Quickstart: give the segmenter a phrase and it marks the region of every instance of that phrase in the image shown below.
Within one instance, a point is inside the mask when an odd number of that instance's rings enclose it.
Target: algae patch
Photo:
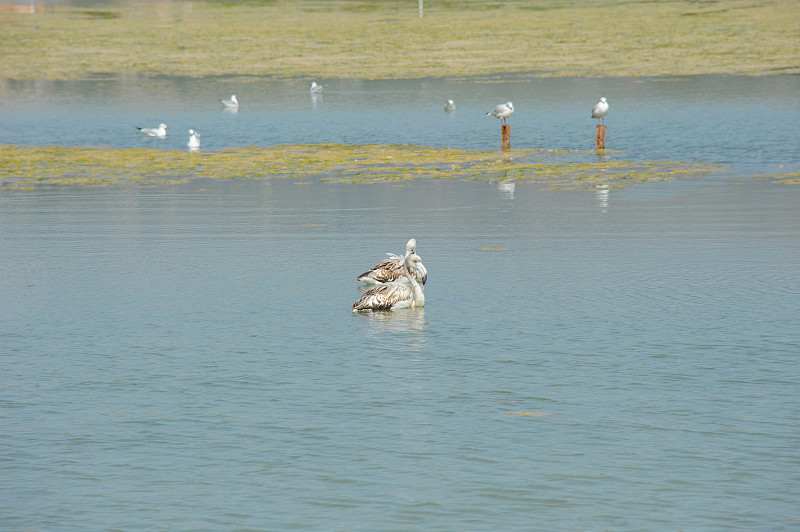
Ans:
[[[800,172],[785,172],[787,173],[767,174],[762,174],[755,177],[758,179],[762,179],[771,180],[776,183],[783,184],[800,184]]]
[[[619,188],[629,183],[659,181],[706,174],[718,168],[700,163],[608,160],[608,156],[599,159],[595,152],[542,150],[474,151],[423,146],[316,144],[267,147],[245,147],[208,152],[170,151],[155,149],[119,149],[68,147],[34,147],[0,146],[0,186],[9,191],[48,186],[170,185],[196,179],[295,179],[298,184],[316,181],[331,183],[359,183],[402,182],[417,179],[512,180],[521,183],[542,183],[553,189]]]

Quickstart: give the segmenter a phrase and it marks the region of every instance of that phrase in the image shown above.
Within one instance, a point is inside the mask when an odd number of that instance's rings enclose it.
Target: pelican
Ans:
[[[601,97],[598,103],[594,105],[591,117],[602,121],[604,126],[604,117],[608,114],[609,110],[609,105],[605,97]]]
[[[402,267],[405,259],[416,252],[416,240],[412,238],[407,242],[405,255],[402,257],[392,254],[386,254],[389,256],[377,264],[369,270],[357,277],[357,281],[369,284],[380,284],[392,282],[398,280],[405,283],[405,277],[403,276]],[[427,280],[427,272],[420,261],[420,267],[417,271],[417,279],[424,285]]]
[[[190,149],[198,149],[201,147],[200,134],[191,129],[190,128],[189,133],[190,137],[187,144]]]
[[[498,105],[491,111],[486,113],[486,115],[490,115],[500,119],[502,124],[506,125],[506,119],[511,116],[514,112],[514,108],[512,102],[507,102],[507,103]]]
[[[381,310],[392,310],[404,308],[424,307],[424,294],[416,278],[420,273],[419,269],[424,269],[420,257],[415,254],[410,254],[404,259],[402,267],[402,274],[407,279],[406,283],[397,281],[373,287],[366,291],[352,307],[353,312]],[[411,275],[413,270],[415,274]]]
[[[455,110],[456,106],[453,100],[449,98],[445,104],[444,109],[447,112],[451,112]]]
[[[233,95],[232,95],[230,99],[223,99],[219,100],[223,107],[230,108],[238,108],[239,104],[238,100],[235,94]]]
[[[138,130],[147,135],[153,137],[166,137],[168,126],[163,123],[161,123],[158,128],[153,129],[149,128],[145,128],[137,127]]]
[[[312,82],[310,89],[310,93],[313,95],[322,93],[324,90],[324,86],[320,85],[319,86],[316,82]]]

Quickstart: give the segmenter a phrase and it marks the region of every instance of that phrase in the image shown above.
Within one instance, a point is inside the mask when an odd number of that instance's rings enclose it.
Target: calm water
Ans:
[[[601,95],[607,97],[612,108],[607,119],[607,148],[626,151],[614,157],[641,160],[682,160],[764,167],[785,164],[800,168],[800,76],[747,77],[709,76],[669,79],[538,79],[531,76],[513,78],[508,83],[495,80],[449,80],[369,81],[321,80],[327,87],[323,96],[313,101],[309,93],[310,80],[282,81],[242,81],[141,78],[77,82],[24,82],[0,81],[0,140],[1,144],[185,148],[190,128],[201,132],[204,150],[238,146],[329,142],[427,145],[471,149],[496,149],[500,144],[498,120],[484,115],[497,104],[512,100],[516,112],[510,119],[512,147],[575,150],[594,149],[595,121],[590,118],[592,107]],[[146,138],[135,127],[157,127],[161,121],[170,126],[168,139]],[[236,94],[241,104],[237,113],[225,112],[217,100]],[[458,109],[450,115],[442,110],[447,98],[454,98]]]
[[[11,530],[687,530],[798,530],[800,514],[800,187],[746,179],[755,173],[798,164],[796,131],[784,115],[797,117],[797,101],[776,89],[762,109],[777,125],[752,142],[763,147],[715,176],[595,192],[546,192],[533,185],[421,180],[405,184],[347,185],[268,180],[200,181],[169,187],[62,188],[0,193],[0,528]],[[360,316],[349,311],[359,294],[354,278],[388,252],[398,253],[413,235],[429,272],[425,309]],[[147,140],[111,124],[134,108],[98,118],[101,132],[82,126],[95,94],[65,87],[59,144],[181,147],[183,139]],[[755,99],[720,87],[684,114],[699,117],[684,137],[673,138],[683,160],[736,161],[747,151],[743,142],[725,143],[701,112],[706,102]],[[3,107],[2,143],[44,144],[44,116],[56,109],[54,88],[38,105],[30,92],[14,110]],[[264,126],[256,139],[229,140],[231,145],[269,144],[267,130],[299,132],[285,142],[313,141],[308,131],[344,114],[331,90],[321,107]],[[646,148],[641,127],[627,126],[634,146],[624,157],[654,158],[660,147]],[[255,123],[243,107],[236,116],[214,110],[200,116],[210,124]],[[657,102],[642,94],[629,104],[637,121]],[[392,98],[412,110],[414,81]],[[476,104],[477,128],[500,129]],[[419,127],[419,144],[451,144]],[[711,104],[707,112],[724,124],[739,121]],[[523,138],[524,112],[511,118],[514,138]],[[323,138],[334,141],[389,141],[353,131],[353,138]],[[627,113],[608,93],[616,121]],[[637,86],[678,87],[680,82],[643,82]],[[462,129],[456,129],[464,144],[482,147]],[[570,131],[546,147],[568,146]],[[443,113],[432,118],[468,123]],[[558,101],[542,114],[569,106]]]

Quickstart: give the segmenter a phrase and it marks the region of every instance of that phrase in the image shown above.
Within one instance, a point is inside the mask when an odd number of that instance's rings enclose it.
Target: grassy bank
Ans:
[[[724,73],[751,74],[800,73],[799,2],[738,0],[724,1],[577,1],[555,0],[530,1],[440,0],[430,3],[421,19],[414,1],[288,0],[271,2],[189,1],[119,3],[93,8],[53,6],[31,15],[0,2],[0,76],[7,79],[72,79],[101,74],[204,76],[253,76],[375,79],[460,76],[532,71],[551,76],[634,76]]]

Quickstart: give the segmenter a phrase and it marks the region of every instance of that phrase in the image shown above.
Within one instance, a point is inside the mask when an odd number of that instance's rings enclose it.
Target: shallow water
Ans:
[[[421,180],[404,186],[297,185],[288,180],[202,182],[170,187],[48,190],[0,195],[1,326],[3,349],[3,520],[5,529],[363,529],[736,530],[791,530],[800,524],[798,397],[800,220],[797,188],[756,182],[672,182],[608,192],[543,192],[535,187]],[[429,273],[425,309],[354,316],[348,307],[360,295],[353,277],[387,252],[400,252],[408,236],[415,236]]]
[[[800,351],[800,188],[748,178],[797,163],[795,131],[784,115],[797,116],[796,98],[776,89],[797,79],[770,82],[768,113],[777,119],[758,150],[748,153],[740,130],[729,145],[711,124],[675,141],[680,160],[736,163],[712,176],[630,186],[622,190],[551,192],[532,184],[426,180],[368,185],[300,184],[288,179],[195,181],[173,186],[62,187],[0,193],[0,412],[2,416],[0,519],[3,529],[358,530],[794,530],[800,526],[800,455],[798,355]],[[148,139],[127,132],[142,96],[88,128],[91,92],[57,104],[44,87],[40,102],[29,93],[14,110],[3,107],[2,143],[46,144],[45,116],[59,108],[63,144],[181,147],[180,138]],[[278,113],[288,120],[256,124],[273,111],[226,113],[212,107],[198,114],[207,135],[208,148],[273,142],[313,142],[321,126],[331,134],[337,118],[348,116],[333,87],[317,111],[301,98]],[[424,309],[353,315],[349,307],[360,295],[354,277],[389,252],[399,253],[412,235],[429,272]],[[448,145],[447,130],[476,149],[498,126],[475,101],[476,125],[468,125],[464,104],[452,115],[414,111],[415,89],[430,95],[450,81],[411,82],[394,96],[355,87],[349,100],[383,98],[407,110],[388,113],[389,125],[407,120],[417,136],[396,127],[407,143]],[[642,96],[632,112],[615,106],[608,131],[623,129],[624,116],[643,124],[649,99]],[[640,126],[625,157],[656,159],[660,149],[642,140]],[[105,110],[126,101],[115,86],[90,84]],[[755,101],[749,89],[739,96],[720,83],[710,102]],[[569,146],[584,133],[550,127],[553,147]],[[515,143],[537,118],[520,111],[511,120]],[[176,130],[196,104],[179,104],[175,95],[170,106]],[[356,143],[371,139],[356,119],[346,121]],[[642,81],[638,85],[670,89],[684,82]],[[453,125],[453,129],[422,127],[424,119]],[[543,116],[571,105],[541,105]],[[599,92],[593,80],[573,83]],[[510,87],[479,83],[478,91]],[[740,79],[751,90],[760,80]],[[751,109],[746,118],[766,120]]]
[[[322,97],[313,100],[309,92],[310,80],[256,81],[130,78],[76,82],[0,82],[0,99],[7,103],[0,108],[0,144],[131,147],[186,148],[189,128],[201,132],[204,151],[237,146],[269,146],[300,143],[401,144],[440,146],[468,149],[494,149],[500,146],[498,119],[484,115],[497,104],[512,100],[516,111],[510,119],[512,147],[569,150],[593,150],[596,121],[590,118],[592,107],[601,95],[607,97],[612,108],[607,119],[607,148],[625,152],[611,157],[639,160],[673,160],[767,167],[786,164],[796,170],[800,165],[800,76],[745,77],[729,76],[704,76],[670,79],[543,79],[520,75],[510,81],[445,79],[372,81],[321,80],[327,87]],[[166,140],[144,137],[135,127],[157,127],[161,121],[170,127]],[[237,113],[224,110],[217,100],[236,94],[241,104]],[[449,114],[442,109],[447,98],[456,100],[457,110]]]

